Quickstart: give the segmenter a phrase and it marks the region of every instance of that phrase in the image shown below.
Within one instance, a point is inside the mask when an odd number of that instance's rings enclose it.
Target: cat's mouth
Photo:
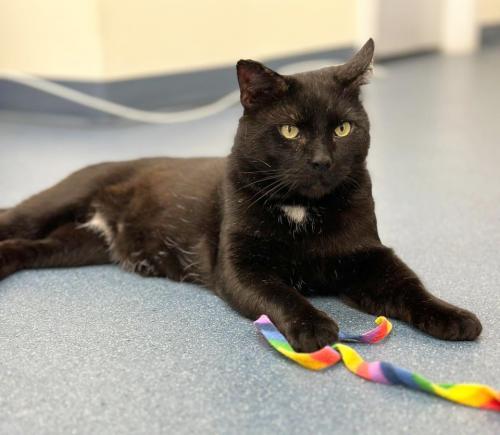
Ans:
[[[322,197],[327,195],[333,191],[338,184],[334,178],[330,177],[321,176],[317,177],[311,177],[306,181],[300,184],[297,190],[301,195],[315,199],[318,199]]]

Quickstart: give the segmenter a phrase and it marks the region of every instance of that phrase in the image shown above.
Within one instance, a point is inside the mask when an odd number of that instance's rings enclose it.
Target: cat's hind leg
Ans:
[[[94,195],[104,187],[118,182],[128,177],[133,171],[133,164],[129,162],[116,162],[92,165],[74,172],[55,185],[28,198],[14,207],[0,211],[0,241],[11,239],[42,239],[46,237],[53,231],[66,223],[84,220],[89,212],[89,205]]]
[[[0,280],[19,270],[37,268],[82,266],[110,263],[110,258],[105,240],[93,231],[73,223],[69,223],[61,226],[50,233],[46,238],[36,239],[8,239],[0,242]]]

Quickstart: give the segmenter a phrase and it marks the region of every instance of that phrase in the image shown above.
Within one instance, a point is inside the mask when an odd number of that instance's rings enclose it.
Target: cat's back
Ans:
[[[214,202],[218,203],[220,186],[224,176],[226,164],[226,158],[209,157],[191,158],[156,157],[117,162],[105,162],[83,170],[106,175],[101,177],[93,177],[98,185],[92,196],[92,204],[100,204],[116,214],[121,214],[125,212],[143,215],[145,210],[169,209],[170,211],[175,210],[181,214],[198,215],[205,212],[206,208],[212,208]]]
[[[226,164],[227,157],[197,157],[193,158],[173,157],[147,157],[138,159],[114,162],[106,162],[94,166],[113,167],[117,169],[127,170],[136,175],[155,174],[155,175],[187,177],[194,175],[201,175],[205,174],[211,178],[223,174]]]
[[[226,165],[226,158],[218,157],[179,158],[162,157],[160,158],[147,158],[129,162],[136,167],[133,175],[130,180],[130,184],[136,184],[139,189],[143,188],[153,193],[161,196],[166,195],[199,197],[197,198],[201,199],[213,193],[214,189],[218,188],[224,176]]]

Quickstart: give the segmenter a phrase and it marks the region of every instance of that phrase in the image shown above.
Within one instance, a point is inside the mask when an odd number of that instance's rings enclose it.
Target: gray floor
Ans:
[[[341,365],[321,373],[309,372],[280,357],[258,336],[251,323],[235,314],[213,295],[199,288],[158,279],[142,279],[110,266],[61,270],[26,271],[0,282],[0,433],[13,434],[122,433],[286,434],[333,433],[500,434],[499,414],[470,409],[401,388],[372,384],[349,374]],[[431,56],[384,65],[385,73],[366,89],[366,100],[373,124],[373,142],[370,159],[381,236],[420,274],[427,285],[439,296],[476,312],[484,324],[482,339],[473,343],[447,343],[432,339],[396,321],[391,338],[377,346],[356,346],[367,359],[384,359],[443,382],[475,381],[500,387],[499,351],[500,215],[500,49],[494,48],[473,57],[444,58]],[[82,165],[107,159],[120,159],[151,155],[216,155],[228,152],[240,110],[236,108],[216,117],[186,125],[164,126],[130,126],[50,125],[50,120],[24,122],[7,114],[0,117],[0,206],[10,206]],[[336,317],[344,330],[363,331],[372,326],[372,318],[329,299],[315,299],[315,303]]]

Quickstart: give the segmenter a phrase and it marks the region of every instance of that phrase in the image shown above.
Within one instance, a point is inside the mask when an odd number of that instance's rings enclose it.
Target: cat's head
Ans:
[[[318,199],[334,191],[336,187],[352,178],[356,170],[364,165],[370,142],[368,117],[360,100],[360,86],[366,83],[373,57],[374,44],[371,39],[345,64],[293,75],[281,75],[253,60],[240,60],[236,66],[244,113],[240,120],[232,156],[240,173],[245,175],[245,181],[254,182],[254,190],[272,189],[268,196],[300,195],[307,198]]]

